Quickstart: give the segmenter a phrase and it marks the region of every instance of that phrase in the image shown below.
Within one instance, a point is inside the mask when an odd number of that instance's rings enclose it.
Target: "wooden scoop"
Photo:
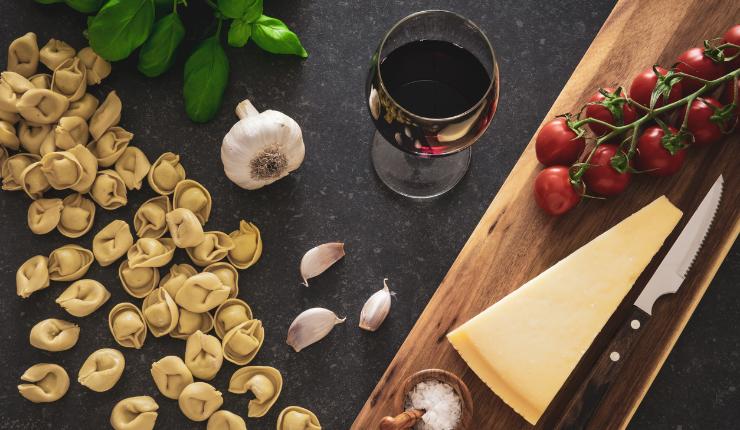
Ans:
[[[410,409],[403,412],[395,417],[387,416],[382,419],[379,426],[380,430],[399,430],[408,429],[414,426],[426,411],[414,409]]]

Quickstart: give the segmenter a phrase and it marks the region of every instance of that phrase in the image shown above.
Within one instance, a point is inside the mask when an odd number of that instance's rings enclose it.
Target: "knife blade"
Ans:
[[[644,331],[644,327],[651,317],[656,300],[666,294],[675,293],[680,288],[699,252],[712,225],[721,201],[724,178],[720,175],[705,196],[632,306],[630,315],[621,326],[588,375],[581,383],[578,389],[564,409],[554,428],[572,430],[589,428],[589,423],[618,374],[622,364],[629,355]]]

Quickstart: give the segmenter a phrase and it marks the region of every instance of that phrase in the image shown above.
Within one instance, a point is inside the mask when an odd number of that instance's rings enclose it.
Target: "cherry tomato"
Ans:
[[[661,127],[657,126],[651,126],[644,130],[637,143],[637,163],[638,169],[645,171],[650,174],[656,176],[668,176],[677,172],[683,164],[686,154],[685,149],[681,149],[673,154],[663,146],[663,139],[665,134]],[[668,128],[673,135],[678,132],[675,128],[669,126]]]
[[[632,99],[644,106],[649,108],[652,93],[654,89],[659,82],[659,78],[655,73],[652,67],[644,71],[635,77],[631,84],[629,93]],[[674,82],[669,93],[668,102],[670,103],[676,101],[682,97],[682,82]],[[660,95],[654,107],[657,108],[665,105],[664,97]],[[662,78],[669,72],[661,67],[656,67]]]
[[[723,36],[722,43],[732,43],[736,45],[740,45],[740,24],[737,24],[732,27],[728,29],[726,33]],[[740,57],[737,57],[729,63],[729,67],[733,70],[739,68],[740,68]],[[738,52],[738,48],[729,48],[725,49],[725,55],[729,57],[736,54]]]
[[[634,107],[625,102],[626,95],[622,93],[621,95],[617,96],[614,88],[607,87],[602,89],[607,93],[607,97],[599,90],[589,99],[589,103],[599,103],[597,104],[588,104],[586,108],[586,117],[594,118],[617,126],[629,124],[633,122],[637,119],[637,113]],[[600,124],[589,124],[590,129],[599,137],[609,133],[611,129]],[[614,118],[614,111],[618,112],[621,110],[620,118],[618,120]]]
[[[715,99],[707,97],[694,100],[689,110],[687,127],[694,137],[694,144],[699,145],[708,145],[716,142],[722,139],[723,135],[722,130],[728,130],[732,125],[729,120],[719,121],[723,124],[714,121],[710,118],[715,114],[715,110],[723,107],[721,103]],[[685,113],[685,108],[682,108],[678,117],[678,121],[682,123]]]
[[[713,80],[725,75],[725,66],[721,63],[717,63],[704,54],[704,49],[696,47],[687,50],[679,56],[677,61],[676,70],[706,80]],[[699,81],[684,77],[681,81],[683,92],[687,94],[692,93],[699,89],[703,84]]]
[[[559,165],[569,165],[575,162],[584,150],[585,146],[585,138],[577,136],[576,132],[569,128],[566,118],[559,117],[554,119],[545,125],[538,134],[535,143],[536,154],[539,161],[546,166]]]
[[[583,178],[586,185],[586,193],[594,193],[603,196],[611,196],[616,195],[624,191],[630,183],[631,178],[631,174],[628,170],[623,173],[618,172],[612,165],[611,160],[618,153],[619,149],[617,145],[609,144],[602,144],[596,150],[590,161],[590,166],[586,171]]]
[[[552,166],[544,169],[537,175],[534,185],[534,192],[536,203],[547,213],[553,215],[560,215],[572,209],[580,200],[581,196],[576,190],[570,181],[569,168],[564,166]]]

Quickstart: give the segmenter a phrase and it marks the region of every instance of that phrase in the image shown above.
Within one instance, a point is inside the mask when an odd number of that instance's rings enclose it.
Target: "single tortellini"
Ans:
[[[112,334],[117,343],[122,346],[132,348],[139,349],[143,346],[147,333],[147,327],[142,314],[138,307],[131,303],[123,302],[115,306],[109,313],[109,327]]]
[[[111,413],[110,420],[110,424],[114,430],[150,430],[154,429],[156,420],[158,416],[157,410],[159,406],[153,398],[149,396],[136,396],[126,398],[118,402],[114,407]]]
[[[170,337],[183,340],[187,340],[191,335],[197,331],[200,331],[206,333],[212,330],[214,325],[214,321],[212,316],[209,312],[197,313],[191,312],[183,308],[179,308],[179,318],[178,323],[174,330],[170,333]]]
[[[136,298],[144,298],[156,287],[160,279],[159,271],[155,268],[148,267],[130,268],[128,260],[124,260],[119,267],[119,275],[123,288],[127,293]]]
[[[34,403],[44,403],[53,402],[64,396],[68,390],[70,381],[67,372],[60,366],[56,364],[44,363],[40,363],[30,367],[19,379],[28,383],[18,385],[18,390],[21,396]]]
[[[43,199],[34,200],[29,207],[27,217],[27,222],[30,229],[34,234],[45,234],[50,232],[57,227],[60,221],[63,205],[62,200],[57,198]]]
[[[288,406],[280,414],[277,421],[277,430],[321,430],[321,426],[318,419],[314,413],[304,408],[297,406]]]
[[[176,303],[183,308],[195,313],[200,313],[207,312],[215,308],[227,300],[230,292],[229,288],[223,284],[215,274],[203,272],[188,278],[176,294],[175,299]]]
[[[255,224],[242,220],[239,229],[229,234],[233,241],[235,246],[228,253],[228,260],[236,267],[243,270],[255,264],[260,258],[262,251],[262,242],[260,232]]]
[[[36,291],[47,288],[49,285],[50,277],[48,267],[48,257],[41,255],[37,255],[25,261],[16,272],[16,283],[17,295],[23,298],[26,298]]]
[[[167,265],[172,259],[176,248],[172,239],[168,238],[155,239],[147,238],[140,238],[127,252],[128,263],[131,268],[148,267],[161,267]]]
[[[92,201],[84,197],[79,193],[75,193],[67,196],[63,199],[63,207],[60,220],[57,228],[61,234],[67,237],[74,238],[80,237],[87,233],[92,228],[95,216],[96,206]]]
[[[21,175],[26,168],[32,164],[40,160],[40,156],[28,153],[20,153],[9,157],[2,165],[2,189],[8,191],[15,191],[23,189],[21,182]]]
[[[85,47],[76,55],[78,57],[87,70],[86,76],[88,85],[95,85],[100,84],[103,79],[110,75],[112,68],[110,63],[101,57],[90,47]]]
[[[170,202],[168,196],[158,196],[148,200],[141,205],[134,215],[134,228],[137,235],[141,238],[151,238],[156,239],[162,237],[165,233],[167,229],[166,218],[167,213],[171,210]]]
[[[59,190],[68,189],[78,184],[82,177],[84,172],[82,166],[74,155],[67,151],[61,151],[59,152],[52,152],[43,156],[41,160],[41,171],[44,175],[52,188]]]
[[[220,408],[223,403],[222,393],[218,391],[210,384],[203,382],[193,382],[183,389],[178,399],[178,404],[183,414],[189,419],[197,422],[204,421]]]
[[[21,96],[16,105],[19,112],[22,117],[29,121],[40,124],[50,124],[58,121],[61,116],[69,108],[69,100],[63,95],[48,89],[33,88],[27,91]]]
[[[175,264],[170,267],[169,272],[161,280],[159,286],[167,291],[173,299],[188,278],[197,274],[197,270],[192,266],[188,264]]]
[[[2,171],[1,167],[9,157],[9,155],[6,147],[0,145],[0,179],[2,179]]]
[[[186,248],[187,254],[196,265],[204,267],[221,260],[226,257],[229,251],[233,249],[235,245],[233,239],[224,233],[219,231],[210,231],[204,233],[204,240],[200,244],[190,248]]]
[[[88,144],[88,148],[96,157],[100,166],[105,167],[113,166],[122,155],[133,138],[133,134],[120,127],[112,127],[107,130],[97,139]]]
[[[82,365],[78,373],[78,382],[93,391],[98,392],[104,392],[109,390],[114,387],[121,377],[125,368],[125,358],[121,352],[112,348],[103,348],[95,351],[89,356]]]
[[[10,71],[6,71],[1,73],[0,74],[0,108],[4,111],[15,113],[19,113],[18,103],[23,94],[29,90],[36,87],[25,77],[20,74]]]
[[[230,289],[229,297],[233,298],[237,297],[239,290],[239,281],[238,272],[234,266],[226,262],[217,262],[211,264],[203,269],[203,272],[207,272],[212,273],[219,277],[222,283]]]
[[[112,264],[121,257],[126,254],[134,242],[129,226],[124,220],[114,220],[96,234],[93,239],[92,246],[92,250],[95,258],[100,266],[106,267]]]
[[[89,315],[98,309],[110,299],[111,295],[109,291],[99,282],[91,279],[81,279],[71,284],[55,301],[71,315],[77,317],[84,317]]]
[[[127,190],[122,178],[113,170],[107,169],[98,172],[91,188],[90,195],[96,203],[106,210],[113,210],[119,208],[127,204]]]
[[[25,77],[33,76],[37,71],[39,59],[39,51],[36,34],[29,32],[23,36],[14,40],[9,46],[8,51],[8,64],[7,69],[20,74]]]
[[[144,153],[138,148],[130,146],[126,148],[119,158],[115,163],[114,170],[123,178],[124,182],[129,190],[138,190],[141,188],[143,179],[146,178],[150,168],[150,162]]]
[[[267,366],[248,366],[241,368],[234,372],[230,380],[228,391],[237,394],[242,394],[250,391],[254,394],[255,398],[249,401],[248,408],[248,417],[261,417],[265,415],[276,401],[281,391],[283,382],[281,374],[277,369]]]
[[[226,333],[243,323],[253,319],[253,314],[251,309],[247,303],[240,299],[234,298],[230,298],[218,307],[214,316],[214,326],[217,336],[223,339]]]
[[[262,346],[264,339],[264,328],[261,321],[253,319],[248,321],[243,322],[227,332],[223,338],[222,344],[223,350],[223,355],[226,360],[238,365],[245,365],[252,361]]]
[[[160,337],[169,333],[176,327],[179,317],[179,312],[178,307],[167,291],[161,288],[158,288],[153,291],[143,300],[142,311],[150,332],[156,337]]]
[[[60,120],[58,124],[54,129],[55,137],[55,146],[60,149],[67,150],[72,148],[77,145],[87,146],[88,130],[88,126],[86,120],[80,116],[63,116]]]
[[[51,89],[51,83],[52,75],[45,73],[38,73],[28,78],[29,82],[33,84],[35,88]]]
[[[14,125],[20,121],[20,116],[18,113],[5,111],[0,106],[0,120],[1,120],[11,125]],[[0,78],[0,89],[2,86],[2,81]]]
[[[41,321],[34,325],[30,332],[29,339],[31,345],[36,348],[47,351],[56,352],[68,350],[75,346],[79,339],[80,327],[77,325],[67,321],[59,319],[50,318]]]
[[[212,414],[208,421],[206,430],[247,430],[246,424],[243,418],[229,411],[223,410],[219,410]]]
[[[106,97],[102,104],[101,103],[89,121],[89,131],[94,140],[98,140],[105,132],[119,123],[121,117],[122,103],[115,91],[111,91]]]
[[[203,228],[199,220],[193,212],[187,208],[177,208],[167,213],[166,217],[166,221],[169,232],[175,244],[179,248],[187,248],[197,246],[205,240]]]
[[[84,146],[79,144],[67,150],[67,152],[75,156],[82,167],[83,172],[80,181],[75,185],[71,187],[71,189],[80,193],[85,193],[89,192],[96,178],[98,167],[97,160],[93,154]]]
[[[43,193],[50,189],[51,186],[45,174],[44,174],[41,162],[35,162],[28,166],[21,174],[20,180],[23,189],[30,198],[35,200],[43,197]]]
[[[94,259],[92,251],[75,244],[69,244],[56,249],[50,253],[48,262],[49,278],[54,281],[73,281],[82,278],[87,272]]]
[[[81,117],[87,121],[92,117],[99,105],[99,101],[96,97],[89,93],[86,93],[83,97],[76,101],[70,103],[67,111],[63,115],[63,117],[76,116]]]
[[[181,358],[177,356],[166,356],[152,364],[151,369],[151,374],[156,385],[159,390],[165,397],[176,400],[186,386],[194,382],[193,375]]]
[[[4,149],[17,150],[20,148],[20,141],[18,136],[17,136],[15,127],[11,124],[5,121],[0,120],[0,144]]]
[[[52,79],[52,90],[65,96],[71,101],[76,101],[83,97],[86,92],[87,87],[86,68],[77,57],[73,57],[64,61],[55,68]]]
[[[27,151],[32,154],[41,155],[42,147],[46,153],[46,149],[56,150],[56,148],[52,138],[50,146],[47,142],[49,142],[49,136],[53,134],[53,129],[52,125],[46,124],[34,124],[22,119],[18,125],[18,138],[21,146]]]
[[[51,70],[55,70],[58,66],[67,60],[75,56],[76,52],[75,49],[65,42],[51,38],[46,45],[40,49],[39,55],[41,63]]]
[[[212,380],[221,368],[223,361],[223,353],[221,343],[216,337],[197,331],[187,338],[184,362],[190,370],[194,377],[205,380]]]
[[[186,208],[191,210],[203,225],[208,221],[212,206],[212,199],[208,190],[199,183],[190,179],[184,179],[177,184],[174,191],[173,204],[173,209]]]
[[[159,194],[164,195],[172,194],[175,190],[177,184],[186,178],[186,174],[184,168],[181,164],[179,155],[169,152],[165,152],[153,163],[147,176],[150,187]]]

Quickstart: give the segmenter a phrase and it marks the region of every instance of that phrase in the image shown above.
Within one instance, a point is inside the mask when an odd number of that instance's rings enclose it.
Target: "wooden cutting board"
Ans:
[[[615,330],[627,307],[636,297],[704,195],[721,172],[725,178],[725,192],[715,223],[691,271],[679,293],[661,298],[637,347],[624,366],[624,371],[605,399],[593,422],[593,429],[619,429],[627,425],[740,231],[740,134],[736,133],[710,148],[692,148],[681,172],[667,179],[639,175],[624,195],[604,201],[592,200],[581,203],[574,211],[559,218],[545,216],[534,202],[531,189],[535,177],[541,168],[536,159],[532,139],[441,284],[355,420],[352,429],[375,430],[383,416],[402,412],[393,409],[392,402],[396,389],[408,375],[425,368],[442,368],[461,376],[470,388],[475,408],[473,430],[524,429],[532,427],[502,401],[470,370],[445,338],[447,333],[632,213],[663,194],[687,214],[592,346],[536,427],[546,430]],[[700,45],[704,39],[719,36],[730,26],[740,21],[740,8],[735,0],[708,1],[702,0],[622,0],[617,4],[544,120],[543,124],[557,114],[577,111],[598,87],[617,84],[628,86],[633,76],[654,63],[670,65],[683,50]]]

